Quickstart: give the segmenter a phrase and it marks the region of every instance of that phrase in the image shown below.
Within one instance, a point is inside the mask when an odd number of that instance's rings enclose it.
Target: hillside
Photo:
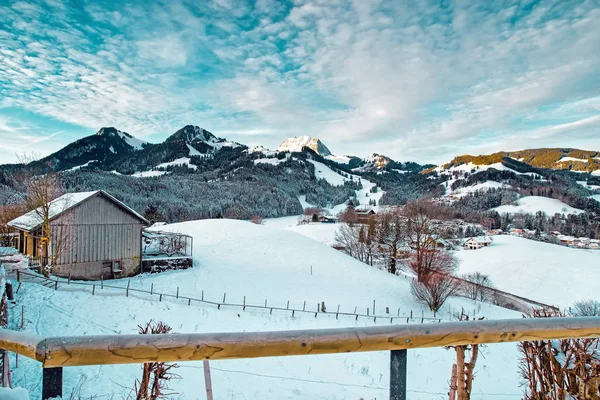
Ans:
[[[156,291],[175,292],[178,286],[182,296],[196,296],[221,301],[226,292],[227,302],[246,301],[251,304],[287,305],[301,308],[306,300],[309,308],[324,300],[328,309],[352,310],[371,307],[375,299],[378,313],[388,306],[393,310],[420,315],[423,307],[412,299],[405,277],[395,277],[367,266],[318,242],[268,224],[262,226],[240,221],[212,220],[181,223],[161,228],[194,235],[195,269],[140,276],[131,279],[131,287],[149,288],[152,283]],[[59,291],[32,284],[22,284],[17,306],[24,305],[26,310],[26,330],[43,335],[78,335],[135,333],[138,325],[152,318],[168,323],[177,332],[220,332],[370,326],[374,324],[371,318],[340,317],[297,313],[293,318],[289,312],[220,307],[205,305],[138,297],[132,293],[128,297],[113,291],[97,289],[95,297],[72,286]],[[300,357],[282,357],[211,362],[215,398],[280,400],[387,398],[389,376],[389,352]],[[493,394],[496,399],[513,399],[520,393],[516,344],[501,344],[486,347],[477,365],[473,399],[484,399]],[[408,391],[411,400],[445,399],[454,354],[446,349],[409,350]],[[65,368],[65,393],[80,384],[82,399],[91,395],[120,398],[127,397],[136,378],[140,377],[140,365]],[[197,399],[204,390],[201,362],[182,363],[177,373],[183,379],[170,381],[168,386],[182,398]],[[448,310],[467,309],[490,318],[517,318],[520,313],[453,297],[439,315],[448,318]],[[33,398],[39,394],[39,364],[20,358],[20,367],[13,372],[14,381],[30,390]],[[389,319],[377,319],[377,324],[389,325]],[[126,280],[110,283],[126,287]]]
[[[591,173],[595,175],[600,175],[600,152],[575,149],[545,148],[539,149],[531,149],[509,152],[499,152],[487,155],[471,156],[473,155],[463,155],[455,158],[448,163],[442,165],[442,169],[449,169],[455,167],[471,164],[475,166],[483,166],[507,162],[507,158],[523,163],[532,167],[553,170],[566,170],[584,173]]]

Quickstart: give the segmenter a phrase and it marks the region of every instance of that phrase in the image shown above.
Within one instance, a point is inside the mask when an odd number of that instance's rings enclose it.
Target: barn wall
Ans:
[[[53,270],[54,275],[66,277],[70,274],[72,279],[100,279],[102,275],[102,266],[104,261],[120,261],[122,272],[120,276],[130,276],[141,272],[141,237],[142,225],[140,221],[132,215],[105,198],[100,196],[94,196],[61,216],[52,222],[52,243],[59,248],[60,257]]]

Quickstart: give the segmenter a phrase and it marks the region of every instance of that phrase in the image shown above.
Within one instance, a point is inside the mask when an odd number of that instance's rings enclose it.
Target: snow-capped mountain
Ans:
[[[174,142],[181,142],[186,143],[190,151],[190,156],[195,155],[211,153],[219,150],[224,147],[232,147],[230,148],[243,147],[238,143],[225,140],[227,139],[217,137],[210,132],[198,126],[191,125],[187,125],[166,139],[165,143]]]
[[[130,146],[135,150],[141,150],[149,143],[134,137],[128,133],[119,130],[113,127],[102,127],[95,135],[108,138],[120,139]]]
[[[385,168],[392,160],[389,157],[375,153],[372,154],[372,155],[364,159],[365,162],[367,166],[371,166],[376,168],[381,169]]]
[[[328,148],[316,137],[301,136],[297,137],[289,138],[283,141],[277,149],[277,151],[282,152],[301,152],[303,148],[307,147],[314,151],[318,154],[324,157],[327,156],[331,156],[332,154]]]

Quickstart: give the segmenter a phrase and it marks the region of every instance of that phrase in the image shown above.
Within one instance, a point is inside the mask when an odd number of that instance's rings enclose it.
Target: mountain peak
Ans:
[[[214,142],[218,141],[216,137],[210,132],[198,126],[191,125],[187,125],[180,129],[168,138],[167,141],[173,141],[182,140],[186,142],[202,141],[207,142]]]
[[[322,156],[331,156],[332,154],[330,151],[318,138],[305,135],[305,136],[296,137],[285,139],[277,149],[277,151],[284,152],[301,152],[304,147],[309,148],[317,153]]]
[[[132,138],[133,137],[129,134],[125,132],[123,132],[113,127],[103,127],[95,134],[98,136],[106,136],[108,137],[113,136],[117,136],[121,137],[126,136],[124,137]]]

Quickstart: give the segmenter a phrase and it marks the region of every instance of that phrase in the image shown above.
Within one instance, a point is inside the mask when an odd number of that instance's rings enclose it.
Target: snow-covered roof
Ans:
[[[466,243],[470,241],[474,241],[480,244],[490,243],[492,242],[491,238],[483,236],[478,236],[476,237],[472,237],[465,239],[465,242],[463,243]]]
[[[105,191],[99,190],[87,192],[68,193],[61,196],[49,203],[49,211],[48,216],[51,221],[60,215],[94,196],[99,195],[103,196],[110,200],[117,205],[147,224],[150,224],[144,217]],[[7,225],[25,231],[32,231],[40,227],[43,222],[42,214],[40,208],[38,208],[27,213],[7,223]]]

